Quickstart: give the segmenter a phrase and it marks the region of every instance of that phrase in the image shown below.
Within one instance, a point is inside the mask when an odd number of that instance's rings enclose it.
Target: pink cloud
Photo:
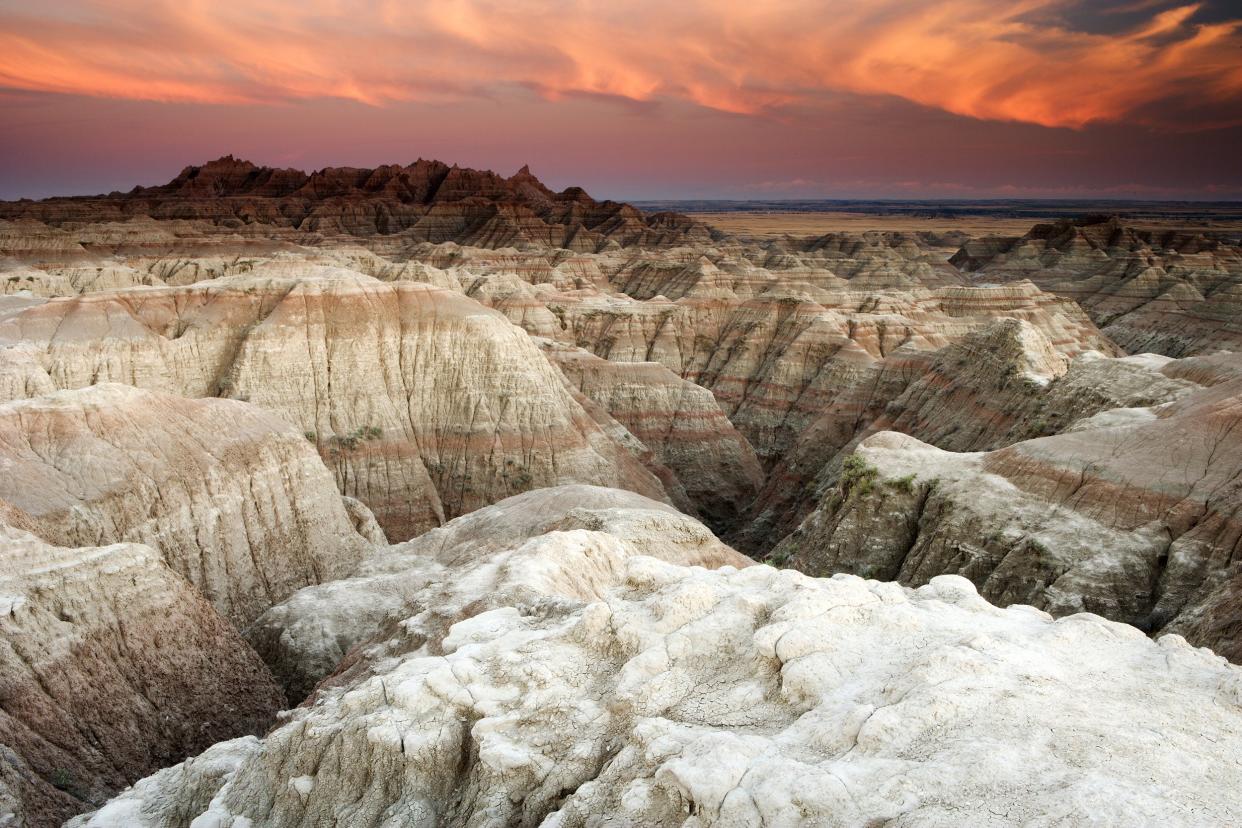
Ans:
[[[1156,12],[1129,31],[1111,34],[1077,31],[1049,21],[1064,0],[828,0],[696,0],[616,3],[465,0],[443,3],[252,0],[243,4],[174,0],[67,0],[58,4],[0,10],[0,87],[129,99],[214,103],[259,103],[339,97],[375,105],[407,101],[439,102],[499,94],[516,84],[553,98],[584,95],[633,101],[684,100],[712,109],[743,114],[770,113],[814,105],[828,93],[888,95],[973,118],[1074,127],[1101,121],[1153,120],[1152,107],[1174,96],[1206,108],[1242,101],[1242,21],[1195,24],[1193,3]]]

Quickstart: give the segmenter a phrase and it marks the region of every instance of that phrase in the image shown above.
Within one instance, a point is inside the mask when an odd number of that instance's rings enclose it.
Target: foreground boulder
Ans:
[[[1242,819],[1242,671],[1174,636],[1154,643],[1132,628],[1085,614],[1055,621],[1031,607],[994,608],[962,578],[944,577],[917,591],[851,577],[820,580],[767,567],[706,571],[638,557],[622,563],[623,580],[590,600],[526,600],[478,614],[453,626],[430,653],[422,647],[376,661],[372,672],[298,710],[265,740],[237,739],[144,780],[77,826],[160,826],[187,823],[219,826],[596,825],[603,813],[623,825],[754,826],[898,824],[1228,824]],[[561,533],[586,552],[591,533]]]
[[[151,545],[225,616],[241,627],[300,587],[344,576],[373,546],[359,529],[377,539],[374,522],[363,506],[345,502],[313,447],[292,427],[255,406],[227,400],[188,399],[117,384],[104,384],[0,405],[0,499],[21,514],[20,524],[52,544],[71,547],[92,546],[127,541]]]
[[[105,801],[107,797],[144,774],[181,760],[220,740],[265,730],[286,700],[262,663],[231,626],[149,547],[132,544],[73,549],[54,547],[16,528],[0,525],[0,825],[48,826]],[[17,822],[5,822],[6,808]]]

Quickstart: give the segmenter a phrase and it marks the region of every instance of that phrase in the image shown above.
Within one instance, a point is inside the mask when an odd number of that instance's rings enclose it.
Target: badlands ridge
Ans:
[[[1008,238],[898,231],[753,238],[728,234],[690,218],[548,189],[525,168],[510,178],[429,161],[375,169],[275,170],[228,158],[188,169],[167,185],[97,196],[0,203],[0,826],[356,826],[1239,824],[1242,816],[1242,478],[1242,247],[1219,234],[1137,229],[1105,216],[1063,220]]]

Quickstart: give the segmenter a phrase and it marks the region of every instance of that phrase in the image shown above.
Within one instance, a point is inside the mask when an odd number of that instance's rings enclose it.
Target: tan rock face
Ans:
[[[149,547],[129,544],[73,549],[58,548],[11,527],[0,527],[0,804],[5,800],[4,787],[30,827],[55,826],[70,815],[95,806],[140,776],[199,752],[216,741],[265,730],[285,700],[265,667],[232,627]]]
[[[743,528],[730,538],[747,550],[763,550],[796,528],[840,477],[843,459],[867,436],[888,430],[909,434],[937,447],[953,452],[994,450],[1024,439],[1060,433],[1082,419],[1112,409],[1150,406],[1175,400],[1197,387],[1194,383],[1164,375],[1161,370],[1169,359],[1156,356],[1110,358],[1089,350],[1070,362],[1032,324],[1010,317],[933,353],[905,349],[893,354],[841,393],[802,434],[797,444],[770,473],[763,488],[740,523]]]
[[[581,349],[548,342],[543,351],[581,393],[604,408],[674,473],[689,502],[683,507],[716,525],[732,522],[755,494],[763,478],[762,468],[748,441],[732,425],[708,390],[682,379],[659,363],[610,362]]]
[[[187,399],[115,384],[105,384],[0,405],[0,499],[23,515],[23,526],[54,545],[70,547],[126,542],[149,544],[226,617],[241,627],[301,587],[347,574],[372,546],[360,533],[316,452],[297,431],[270,413],[237,401]]]
[[[1176,631],[1233,659],[1242,657],[1236,618],[1239,549],[1242,542],[1242,489],[1237,473],[1242,464],[1242,384],[1233,379],[1154,408],[1117,409],[1083,420],[1064,434],[1023,442],[989,453],[951,454],[905,436],[886,431],[864,441],[820,507],[776,549],[775,556],[812,573],[844,571],[917,585],[947,571],[964,575],[976,583],[982,594],[999,603],[1029,603],[1059,614],[1086,610],[1154,631]]]
[[[391,539],[407,538],[463,512],[537,486],[576,481],[617,485],[662,498],[662,486],[641,463],[600,429],[566,391],[562,378],[527,337],[497,314],[458,294],[414,282],[382,283],[353,272],[321,270],[304,279],[232,277],[185,288],[129,291],[51,300],[0,319],[0,346],[12,345],[39,369],[38,379],[10,380],[9,387],[50,384],[67,389],[111,380],[193,397],[217,395],[248,400],[279,415],[315,444],[336,478],[339,489],[370,507]]]
[[[1118,353],[1077,307],[1026,284],[1000,288],[945,288],[908,293],[860,294],[852,291],[822,294],[813,302],[808,295],[768,295],[744,301],[722,299],[636,302],[627,298],[561,294],[547,304],[564,322],[558,338],[611,360],[626,362],[657,361],[687,379],[711,390],[725,412],[765,461],[773,461],[791,448],[800,433],[845,389],[867,375],[873,365],[904,346],[917,350],[936,350],[990,325],[999,315],[1023,320],[1040,330],[1058,352],[1072,356],[1091,349]]]
[[[1060,222],[1037,226],[1018,239],[983,239],[965,245],[951,260],[978,281],[1029,279],[1042,288],[1076,300],[1112,339],[1132,353],[1151,351],[1177,357],[1223,350],[1242,350],[1242,247],[1194,233],[1145,231],[1129,228],[1115,218]]]

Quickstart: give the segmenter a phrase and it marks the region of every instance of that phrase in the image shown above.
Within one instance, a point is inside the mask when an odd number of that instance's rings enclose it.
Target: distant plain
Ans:
[[[987,235],[1020,236],[1036,224],[1069,217],[1104,214],[1122,216],[1128,225],[1144,229],[1195,231],[1222,236],[1234,241],[1242,240],[1242,202],[1195,202],[1056,200],[918,201],[792,200],[786,201],[636,201],[645,210],[671,210],[685,213],[723,231],[753,238],[818,235],[833,232],[920,232],[936,234],[961,234],[974,237]]]

